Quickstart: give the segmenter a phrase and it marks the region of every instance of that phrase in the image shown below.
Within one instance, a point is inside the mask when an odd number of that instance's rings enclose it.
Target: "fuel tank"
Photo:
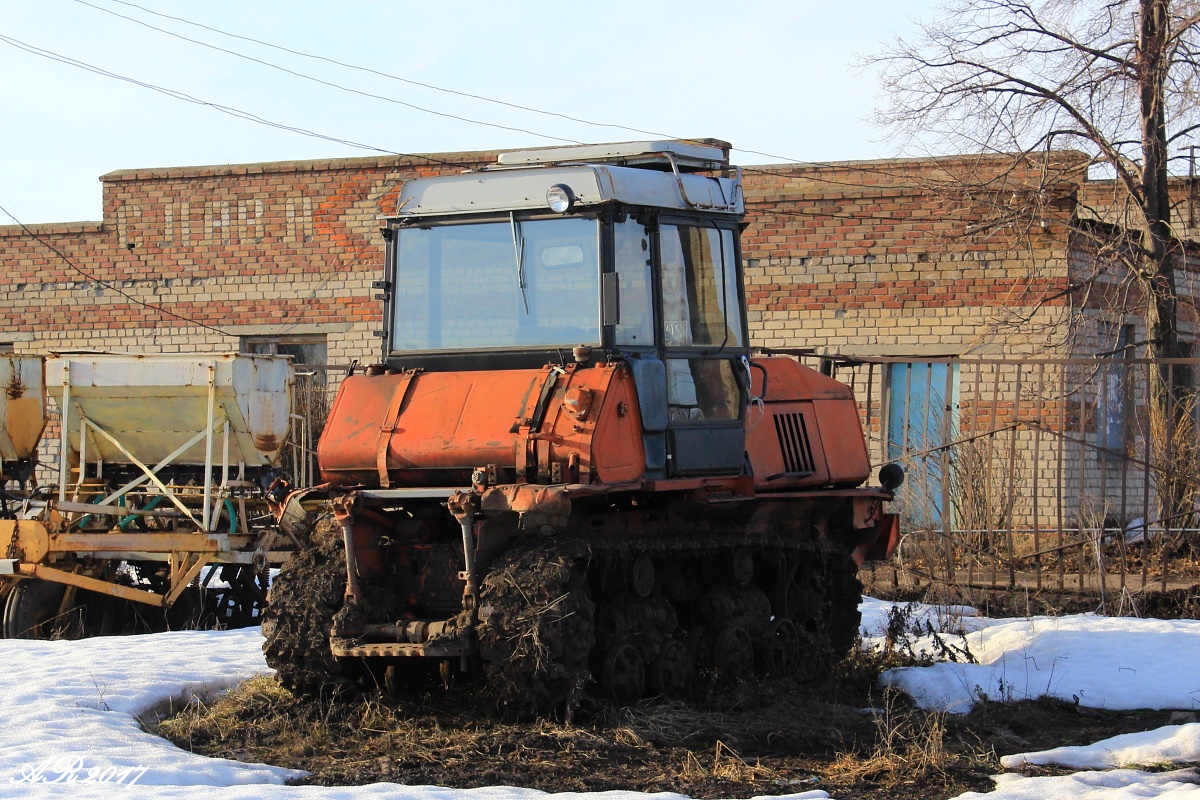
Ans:
[[[498,482],[585,483],[613,485],[641,480],[645,466],[640,417],[633,380],[624,364],[614,363],[583,367],[575,364],[537,369],[457,372],[410,371],[348,376],[339,388],[317,450],[322,479],[342,486],[389,487],[469,486],[474,469],[487,469]]]

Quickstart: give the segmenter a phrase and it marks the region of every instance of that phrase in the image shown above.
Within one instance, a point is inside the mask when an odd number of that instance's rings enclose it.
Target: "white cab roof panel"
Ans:
[[[680,141],[663,140],[539,148],[501,153],[497,159],[500,166],[525,166],[570,163],[602,163],[620,165],[669,164],[668,156],[674,158],[681,170],[716,170],[728,165],[727,151],[718,146]]]
[[[507,211],[548,210],[546,192],[552,185],[565,184],[574,196],[576,209],[612,202],[684,211],[696,209],[741,215],[745,212],[740,182],[735,178],[720,178],[631,167],[602,165],[578,165],[488,171],[413,180],[403,184],[398,212],[393,219],[446,215],[493,213]]]

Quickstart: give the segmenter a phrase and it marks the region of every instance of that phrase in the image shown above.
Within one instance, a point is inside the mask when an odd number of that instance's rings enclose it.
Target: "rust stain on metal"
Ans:
[[[254,436],[255,446],[260,452],[272,452],[276,450],[279,445],[277,437],[273,434],[268,433],[266,434],[257,434]]]
[[[27,386],[22,381],[18,370],[14,369],[12,376],[6,388],[6,393],[8,398],[14,400],[19,399],[24,395],[27,390]]]

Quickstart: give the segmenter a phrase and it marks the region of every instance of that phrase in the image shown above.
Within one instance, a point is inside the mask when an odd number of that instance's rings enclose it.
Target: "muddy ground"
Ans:
[[[505,720],[490,710],[486,696],[467,686],[448,691],[438,686],[396,695],[378,691],[339,701],[296,700],[271,677],[256,678],[209,705],[194,705],[168,720],[146,725],[186,749],[207,755],[274,764],[310,772],[303,784],[348,785],[385,781],[458,787],[508,785],[552,791],[594,791],[618,789],[679,792],[695,798],[740,798],[823,789],[841,800],[953,797],[967,790],[988,791],[1002,755],[1062,745],[1090,743],[1112,735],[1155,728],[1168,723],[1169,712],[1104,713],[1057,701],[983,705],[969,716],[956,717],[913,710],[903,698],[873,688],[878,672],[897,663],[897,656],[854,655],[825,681],[803,684],[788,680],[751,682],[732,687],[702,687],[689,703],[649,701],[624,709],[587,699],[571,722]]]

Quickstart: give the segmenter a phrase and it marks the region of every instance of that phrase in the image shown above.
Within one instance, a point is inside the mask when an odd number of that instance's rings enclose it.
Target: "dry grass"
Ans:
[[[698,798],[752,797],[821,788],[834,796],[932,800],[986,787],[998,764],[962,720],[912,709],[898,696],[879,698],[874,684],[881,670],[906,662],[902,652],[854,654],[826,683],[808,685],[784,680],[748,682],[714,692],[690,703],[647,701],[622,709],[591,699],[575,724],[537,720],[517,724],[490,717],[468,690],[402,696],[372,695],[338,703],[295,699],[271,677],[255,678],[213,702],[192,702],[172,719],[147,727],[196,752],[280,765],[313,773],[303,783],[349,785],[385,781],[465,788],[508,784],[554,792],[622,790],[681,793]],[[886,705],[883,712],[863,713],[863,706]]]
[[[683,777],[690,780],[714,779],[727,782],[740,783],[777,780],[777,771],[764,767],[757,758],[754,764],[749,763],[722,741],[717,741],[710,760],[705,758],[706,765],[696,753],[688,752],[682,772]]]
[[[853,708],[834,706],[811,698],[825,689],[804,689],[789,683],[734,686],[710,703],[690,707],[680,702],[646,702],[622,709],[595,702],[582,725],[539,720],[518,724],[484,716],[470,697],[438,695],[412,698],[362,697],[352,702],[299,701],[268,676],[247,681],[214,703],[193,702],[173,717],[148,728],[195,752],[277,764],[313,772],[317,784],[354,784],[386,779],[464,787],[504,783],[556,791],[630,788],[646,791],[680,791],[695,797],[769,794],[796,770],[780,770],[777,764],[800,753],[832,755],[836,748],[871,734],[870,719]],[[805,775],[813,775],[817,763],[805,764]]]
[[[946,782],[949,767],[957,762],[958,757],[948,750],[946,740],[947,731],[945,714],[897,708],[894,702],[889,702],[886,707],[875,714],[875,723],[877,734],[874,746],[866,753],[841,753],[828,768],[828,775],[835,780],[854,782],[867,781],[887,787],[922,781]]]

